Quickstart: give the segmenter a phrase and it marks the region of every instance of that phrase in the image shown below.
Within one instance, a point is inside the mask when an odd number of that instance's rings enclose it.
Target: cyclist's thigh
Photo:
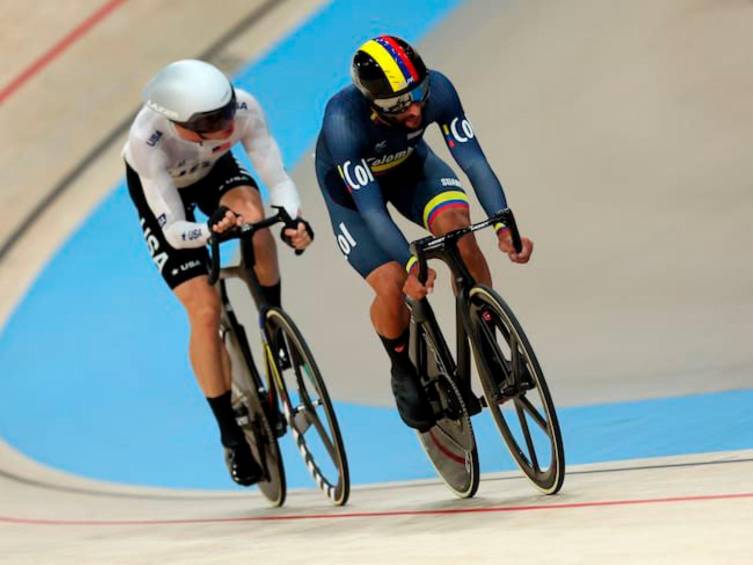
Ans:
[[[191,318],[199,314],[205,319],[209,311],[214,319],[215,323],[219,321],[221,306],[221,301],[217,289],[209,284],[208,276],[199,276],[183,281],[172,290],[186,310]]]
[[[447,209],[461,209],[468,210],[469,206],[468,198],[462,187],[460,181],[450,167],[432,152],[429,152],[422,162],[418,164],[419,168],[415,175],[407,175],[407,179],[414,179],[406,185],[391,190],[390,200],[397,209],[408,219],[432,232],[433,223],[437,216]]]
[[[144,194],[142,185],[137,173],[126,164],[126,174],[129,193],[138,213],[144,239],[152,259],[163,278],[170,288],[174,289],[182,283],[195,277],[208,274],[208,254],[205,247],[189,249],[176,249],[169,245],[163,234],[162,227],[147,203]],[[186,218],[193,221],[193,215],[190,207],[186,207]]]
[[[248,204],[251,205],[250,201],[258,196],[259,216],[262,212],[261,201],[258,193],[259,189],[257,183],[244,167],[240,164],[231,152],[227,152],[215,164],[207,176],[203,178],[190,188],[190,197],[196,201],[200,210],[209,217],[219,206],[221,200],[226,201],[223,197],[229,193],[233,195],[232,201],[249,200]],[[243,198],[244,194],[249,198]]]
[[[374,270],[392,260],[383,250],[376,239],[370,231],[347,193],[342,180],[335,170],[328,174],[317,170],[317,176],[330,218],[333,231],[339,248],[350,264],[364,279]]]

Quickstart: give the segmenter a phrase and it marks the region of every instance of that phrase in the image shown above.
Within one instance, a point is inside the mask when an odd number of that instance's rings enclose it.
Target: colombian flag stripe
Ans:
[[[388,36],[380,36],[378,39],[382,45],[389,48],[395,57],[399,65],[404,69],[406,78],[412,77],[414,82],[418,82],[419,78],[418,73],[404,49],[393,39]]]
[[[360,50],[371,56],[377,63],[384,72],[393,91],[396,92],[402,89],[406,86],[406,77],[396,60],[386,47],[376,40],[369,40],[360,47]]]
[[[441,212],[447,209],[455,208],[459,208],[468,209],[469,207],[468,202],[454,201],[450,201],[452,202],[445,203],[437,207],[430,215],[428,221],[427,228],[430,232],[434,221],[439,214]]]
[[[469,208],[469,203],[467,195],[463,192],[459,191],[447,191],[436,196],[429,201],[424,208],[423,219],[424,226],[429,230],[438,213],[445,208]]]

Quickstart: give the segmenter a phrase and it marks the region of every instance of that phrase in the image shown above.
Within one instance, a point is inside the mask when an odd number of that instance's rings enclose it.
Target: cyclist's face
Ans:
[[[418,102],[414,102],[403,112],[392,117],[393,121],[410,129],[416,129],[421,126],[422,116],[423,103]]]
[[[181,137],[187,140],[196,142],[205,141],[220,141],[228,138],[234,133],[234,122],[230,121],[224,129],[213,132],[200,133],[194,132],[183,127],[178,124],[174,124]]]
[[[234,122],[230,121],[228,126],[221,130],[215,132],[211,132],[205,133],[200,134],[201,138],[205,140],[222,140],[227,138],[231,136],[234,131]]]

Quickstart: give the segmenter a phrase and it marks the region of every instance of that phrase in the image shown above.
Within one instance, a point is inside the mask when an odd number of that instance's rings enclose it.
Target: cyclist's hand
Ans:
[[[412,299],[417,301],[427,297],[425,296],[433,291],[434,284],[436,277],[436,273],[433,269],[428,268],[427,280],[425,285],[421,284],[418,279],[418,268],[416,267],[410,271],[403,288],[403,292]]]
[[[509,229],[501,229],[498,233],[498,247],[502,252],[507,254],[511,261],[518,263],[527,263],[529,260],[533,250],[533,243],[529,238],[521,237],[522,248],[520,253],[517,253],[514,248],[511,235]]]
[[[241,216],[236,214],[231,210],[221,205],[212,215],[209,219],[207,223],[211,232],[221,233],[233,227],[241,224],[242,220]]]
[[[297,228],[284,228],[281,235],[282,239],[290,246],[297,250],[302,250],[309,246],[312,243],[314,235],[310,224],[301,218],[297,218]]]

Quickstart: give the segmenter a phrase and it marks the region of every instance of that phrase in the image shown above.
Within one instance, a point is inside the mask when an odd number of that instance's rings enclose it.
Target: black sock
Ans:
[[[396,366],[405,369],[412,369],[413,365],[410,359],[409,352],[409,346],[410,328],[408,327],[401,335],[396,338],[387,338],[378,334],[392,362],[393,367]]]
[[[227,392],[217,397],[210,398],[207,396],[207,400],[217,421],[220,431],[221,441],[224,446],[230,446],[236,444],[238,441],[243,439],[243,433],[237,423],[233,412],[231,400],[231,391]]]
[[[274,285],[268,286],[261,285],[261,290],[266,302],[271,306],[280,307],[281,305],[281,281],[277,281],[279,282]]]

